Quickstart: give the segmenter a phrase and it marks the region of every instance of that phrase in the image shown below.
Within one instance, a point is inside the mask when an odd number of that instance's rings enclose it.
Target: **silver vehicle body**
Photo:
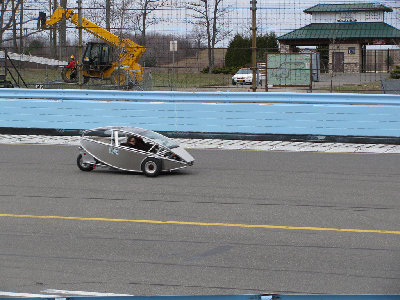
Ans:
[[[143,163],[150,158],[157,161],[161,167],[161,171],[170,171],[187,167],[193,164],[194,159],[187,151],[172,140],[160,134],[153,131],[136,127],[126,127],[110,126],[108,127],[102,127],[84,131],[80,140],[80,152],[82,165],[94,166],[108,166],[119,170],[145,172]],[[132,148],[124,145],[128,137],[133,137],[142,142],[140,148]]]

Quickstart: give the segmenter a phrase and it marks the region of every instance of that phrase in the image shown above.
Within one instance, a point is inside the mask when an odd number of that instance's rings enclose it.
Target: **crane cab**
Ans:
[[[109,69],[113,66],[112,61],[113,63],[113,47],[107,44],[108,43],[103,43],[89,42],[86,47],[83,57],[83,70],[89,72],[89,76],[91,72],[104,72]]]

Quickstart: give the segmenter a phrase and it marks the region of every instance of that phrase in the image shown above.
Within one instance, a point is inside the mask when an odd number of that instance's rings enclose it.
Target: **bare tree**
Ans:
[[[133,10],[135,13],[133,24],[134,30],[140,32],[141,36],[141,43],[146,46],[146,31],[148,27],[156,24],[162,21],[162,18],[154,16],[154,12],[159,8],[164,6],[167,2],[167,0],[137,0],[134,4]]]
[[[95,23],[106,28],[109,32],[110,31],[111,25],[111,0],[106,0],[105,2],[101,1],[93,0],[92,0],[85,1],[85,3],[84,13],[83,17],[86,18]]]
[[[111,3],[111,0],[107,0],[103,3],[95,0],[89,0],[89,7],[93,8],[94,12],[89,11],[88,13],[93,21],[101,25],[104,24],[107,30],[116,30],[119,37],[130,35],[131,37],[133,31],[141,36],[141,40],[137,42],[145,46],[146,40],[147,29],[151,26],[164,21],[160,16],[155,14],[158,9],[166,5],[169,0],[139,0],[131,1],[119,0]]]
[[[200,53],[201,49],[205,49],[206,47],[203,46],[202,42],[208,39],[206,35],[199,26],[196,26],[191,36],[191,37],[194,42],[194,46],[196,50],[196,54],[197,68],[198,72],[200,72],[200,64],[199,66]]]
[[[109,31],[114,33],[121,37],[127,33],[128,33],[126,23],[128,19],[128,14],[130,3],[134,1],[118,0],[114,1],[108,0],[103,1],[93,0],[88,0],[86,5],[85,14],[85,18],[86,18]]]
[[[205,35],[207,40],[208,57],[209,65],[209,72],[211,73],[214,67],[214,50],[216,43],[220,41],[223,35],[228,34],[224,29],[223,23],[224,21],[224,16],[227,12],[228,7],[222,7],[223,0],[195,0],[197,1],[192,1],[187,4],[186,8],[191,10],[194,12],[192,18],[189,22],[201,28],[205,31]]]
[[[16,14],[18,10],[22,4],[23,0],[1,0],[0,3],[0,10],[1,8],[0,15],[0,46],[2,46],[2,42],[4,41],[3,37],[5,32],[8,30],[12,29],[13,31],[13,35],[14,45],[13,45],[16,49],[16,29],[17,21]]]

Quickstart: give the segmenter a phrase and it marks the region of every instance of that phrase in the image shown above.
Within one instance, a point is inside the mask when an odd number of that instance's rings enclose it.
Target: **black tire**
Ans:
[[[82,156],[82,154],[79,154],[77,158],[77,165],[80,170],[87,172],[92,171],[94,168],[95,167],[91,164],[89,164],[83,163]]]
[[[135,86],[135,80],[133,80],[130,78],[129,78],[127,86],[128,89],[133,89]]]
[[[129,72],[125,70],[121,69],[116,69],[111,75],[111,80],[113,85],[120,86],[122,86],[129,85],[131,81],[130,79]]]
[[[65,82],[70,83],[74,83],[78,82],[78,76],[77,71],[76,69],[68,68],[64,67],[61,72],[61,76],[64,81]]]
[[[4,84],[4,88],[14,88],[13,84],[9,81],[5,81]]]
[[[162,164],[160,160],[155,158],[146,158],[142,163],[141,165],[141,169],[146,176],[149,177],[155,177],[159,175],[162,169]]]

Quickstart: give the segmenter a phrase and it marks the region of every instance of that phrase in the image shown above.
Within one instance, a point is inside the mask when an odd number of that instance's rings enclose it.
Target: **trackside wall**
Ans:
[[[0,89],[0,128],[35,128],[68,130],[73,129],[87,129],[102,126],[114,125],[143,127],[157,131],[217,133],[265,134],[358,136],[400,137],[400,95],[323,94],[269,93],[232,93],[228,92],[206,93],[166,92],[143,92],[67,90],[5,89]]]

